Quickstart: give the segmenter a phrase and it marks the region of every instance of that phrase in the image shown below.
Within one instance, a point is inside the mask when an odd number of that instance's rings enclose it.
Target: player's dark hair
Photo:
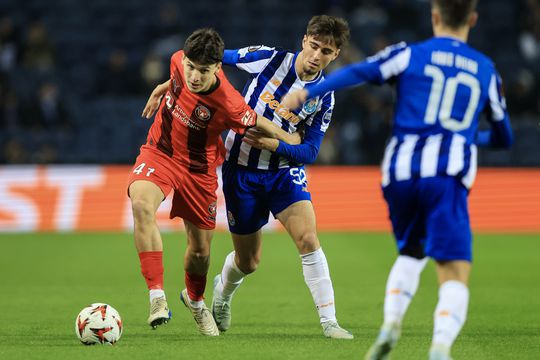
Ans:
[[[214,29],[208,28],[203,28],[198,30],[197,30],[190,35],[185,42],[183,50],[186,57],[193,62],[199,65],[209,65],[221,62],[224,51],[224,42],[218,33]]]
[[[339,49],[348,42],[350,35],[349,25],[345,19],[338,17],[325,15],[313,16],[308,24],[306,34],[313,37],[318,40],[325,41],[336,44],[334,45]]]
[[[471,13],[475,10],[478,0],[432,0],[432,4],[438,8],[440,12],[442,19],[443,24],[453,29],[456,29],[462,26],[466,25],[467,22]]]

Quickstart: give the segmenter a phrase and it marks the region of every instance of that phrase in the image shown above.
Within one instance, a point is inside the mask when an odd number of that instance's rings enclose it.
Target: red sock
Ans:
[[[193,301],[200,301],[204,299],[204,294],[206,283],[207,278],[206,274],[202,275],[191,274],[185,271],[185,282],[189,297]]]
[[[149,290],[156,289],[163,289],[163,271],[164,273],[162,257],[163,253],[162,251],[149,251],[139,253],[139,255],[141,266],[141,272],[144,277],[147,284]]]

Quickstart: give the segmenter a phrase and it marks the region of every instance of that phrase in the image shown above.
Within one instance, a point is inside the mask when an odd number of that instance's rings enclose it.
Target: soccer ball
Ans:
[[[77,336],[82,343],[86,345],[103,344],[113,345],[120,339],[123,329],[122,321],[118,312],[110,305],[102,303],[94,303],[81,310],[76,319],[75,324],[75,331]]]

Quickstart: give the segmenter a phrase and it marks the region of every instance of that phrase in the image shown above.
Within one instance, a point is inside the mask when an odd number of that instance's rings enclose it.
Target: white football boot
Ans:
[[[385,360],[389,359],[389,353],[396,345],[401,333],[401,328],[399,324],[395,323],[385,324],[382,327],[376,340],[369,350],[365,357],[365,360]]]
[[[171,312],[168,307],[166,299],[163,297],[157,297],[152,300],[150,304],[150,314],[147,321],[150,326],[155,329],[160,325],[168,323],[171,318]]]
[[[193,308],[190,303],[188,295],[187,289],[184,289],[181,293],[180,298],[183,303],[189,309],[192,314],[194,319],[197,324],[198,329],[201,334],[207,336],[219,336],[219,331],[211,312],[203,302],[202,308]]]
[[[231,323],[231,301],[224,301],[216,291],[216,288],[219,281],[221,281],[221,274],[219,274],[214,277],[213,284],[213,293],[211,309],[214,319],[219,330],[223,332],[227,331],[230,327]]]
[[[450,356],[450,348],[447,346],[439,344],[435,344],[431,346],[429,354],[429,360],[453,360]]]
[[[345,339],[349,340],[354,338],[354,336],[348,331],[340,327],[337,322],[333,321],[329,321],[321,324],[323,331],[324,336],[328,338],[339,339]]]

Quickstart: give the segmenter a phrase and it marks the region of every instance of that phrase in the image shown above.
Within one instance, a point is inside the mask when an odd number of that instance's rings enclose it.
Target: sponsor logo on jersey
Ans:
[[[275,113],[283,119],[295,124],[299,122],[300,118],[288,109],[275,99],[274,95],[267,91],[266,91],[260,96],[260,100],[267,104],[270,109],[274,110]]]
[[[217,204],[216,202],[213,202],[208,206],[208,210],[209,214],[208,219],[211,220],[215,221],[216,220],[217,208]]]
[[[326,132],[329,126],[331,121],[332,113],[329,109],[324,115],[322,119],[321,130],[321,131]]]
[[[206,106],[199,104],[195,109],[194,113],[197,118],[203,121],[208,121],[211,117],[211,113],[209,109]]]
[[[256,125],[256,117],[255,113],[250,110],[247,110],[241,121],[247,127],[252,127]]]
[[[317,109],[318,103],[318,98],[313,98],[315,99],[311,99],[305,103],[304,102],[303,111],[310,115],[314,113]]]
[[[262,45],[258,45],[256,46],[249,46],[248,48],[248,52],[254,52],[262,48]]]
[[[281,85],[281,81],[277,79],[273,78],[271,81],[271,82],[274,86],[279,87]]]

